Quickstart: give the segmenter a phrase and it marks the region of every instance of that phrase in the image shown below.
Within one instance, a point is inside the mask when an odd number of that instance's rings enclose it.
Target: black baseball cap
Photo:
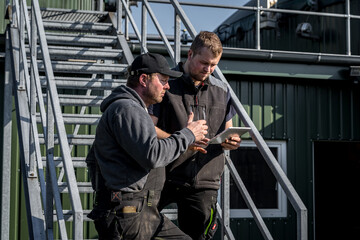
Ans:
[[[160,74],[166,75],[170,77],[175,78],[182,76],[183,73],[178,71],[171,70],[169,65],[165,57],[159,54],[151,53],[146,53],[136,57],[132,63],[130,69],[130,75],[137,75],[143,73],[149,74],[154,73],[162,73]]]

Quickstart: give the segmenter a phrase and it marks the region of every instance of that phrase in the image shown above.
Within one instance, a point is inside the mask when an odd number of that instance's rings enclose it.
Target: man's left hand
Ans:
[[[224,150],[235,150],[240,146],[241,138],[237,136],[232,136],[234,137],[230,137],[230,138],[225,140],[221,145],[222,146]]]

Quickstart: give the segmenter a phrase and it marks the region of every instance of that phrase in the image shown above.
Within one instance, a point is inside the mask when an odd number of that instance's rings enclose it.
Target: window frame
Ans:
[[[279,189],[277,198],[278,199],[277,208],[269,209],[258,209],[260,214],[264,218],[283,218],[287,217],[288,210],[287,209],[287,198],[285,193],[277,181],[277,188]],[[265,141],[269,148],[277,148],[278,156],[275,157],[286,175],[287,171],[287,142],[279,140],[267,140]],[[249,209],[230,209],[230,217],[233,218],[253,218],[253,217]],[[255,143],[251,140],[242,140],[239,149],[243,147],[257,147]]]

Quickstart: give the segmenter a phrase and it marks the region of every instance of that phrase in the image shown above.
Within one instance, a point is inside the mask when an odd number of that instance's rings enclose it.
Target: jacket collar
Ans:
[[[183,67],[184,63],[183,62],[179,62],[177,66],[174,69],[174,70],[183,72],[183,75],[179,78],[181,79],[188,85],[189,85],[195,88],[193,81],[189,75],[184,72],[184,68]],[[211,74],[204,82],[204,86],[209,85],[214,85],[213,78],[213,77]]]

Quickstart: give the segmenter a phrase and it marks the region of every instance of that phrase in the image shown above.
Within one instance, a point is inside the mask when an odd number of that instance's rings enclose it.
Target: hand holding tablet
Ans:
[[[229,128],[220,133],[213,138],[207,143],[210,144],[220,144],[224,142],[226,138],[227,139],[228,139],[233,136],[240,136],[251,130],[251,128],[249,127],[229,127]]]

